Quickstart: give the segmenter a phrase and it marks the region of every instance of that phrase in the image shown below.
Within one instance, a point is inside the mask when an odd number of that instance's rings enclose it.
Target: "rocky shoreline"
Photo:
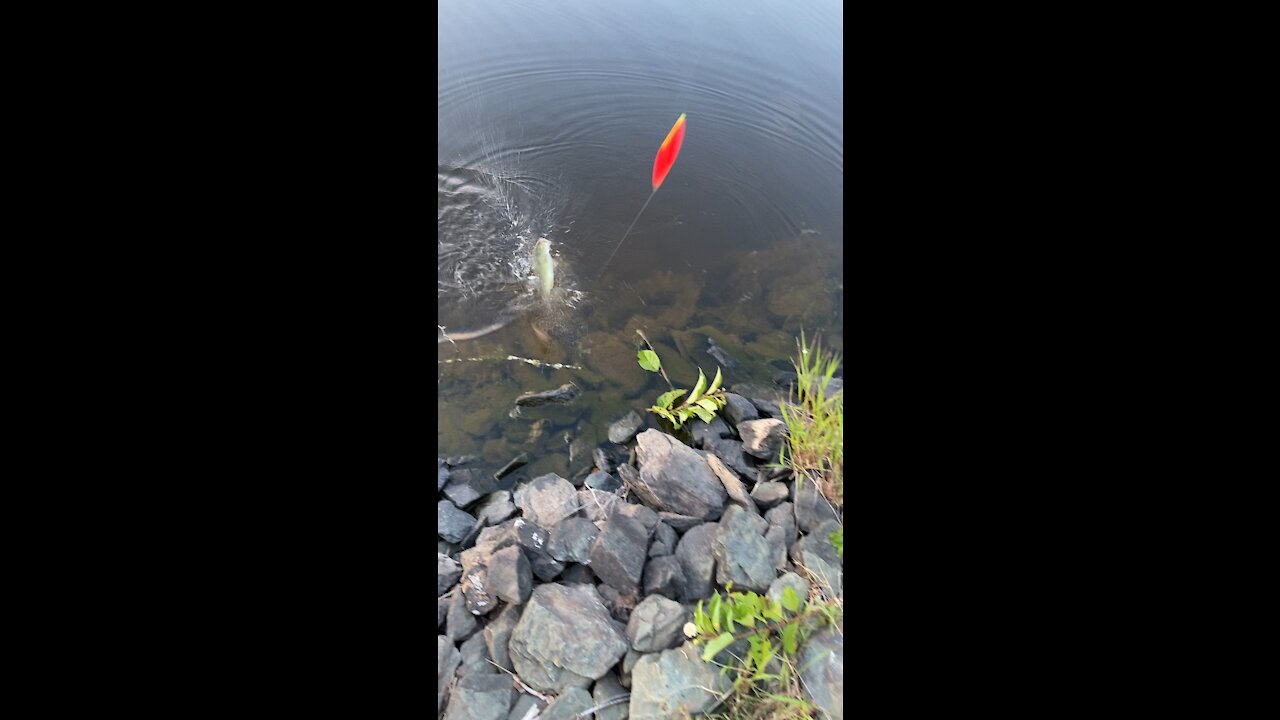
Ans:
[[[785,436],[777,394],[755,386],[735,385],[722,416],[690,426],[689,443],[645,425],[645,418],[635,411],[608,427],[608,442],[590,451],[590,464],[568,478],[552,473],[530,478],[518,472],[528,458],[496,463],[486,472],[478,458],[438,458],[438,715],[450,720],[568,720],[581,714],[614,720],[681,717],[681,707],[693,715],[712,711],[731,682],[682,633],[698,602],[728,585],[777,597],[787,585],[805,596],[813,583],[826,598],[843,597],[841,560],[826,537],[840,525],[836,511],[809,482],[798,490],[788,471],[771,467]],[[809,698],[830,717],[842,718],[843,632],[822,629],[801,648],[802,676]],[[742,639],[722,652],[742,655],[746,642]]]

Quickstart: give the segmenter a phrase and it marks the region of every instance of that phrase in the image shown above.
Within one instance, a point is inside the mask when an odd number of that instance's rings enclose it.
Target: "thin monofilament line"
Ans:
[[[619,248],[634,227],[640,216],[647,207],[649,203],[656,194],[657,189],[655,188],[629,227],[602,268],[598,277],[602,277],[605,269],[606,269]]]

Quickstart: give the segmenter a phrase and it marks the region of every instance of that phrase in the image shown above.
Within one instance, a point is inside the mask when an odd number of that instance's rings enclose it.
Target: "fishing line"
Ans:
[[[655,188],[651,193],[650,197],[646,201],[637,215],[630,225],[602,268],[598,277],[602,277],[605,269],[606,269],[619,248],[634,227],[640,216],[644,211],[654,196],[656,195],[657,189]]]

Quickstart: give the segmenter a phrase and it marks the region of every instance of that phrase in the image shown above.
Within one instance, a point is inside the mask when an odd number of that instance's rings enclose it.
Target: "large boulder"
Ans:
[[[623,658],[628,648],[627,639],[614,623],[597,591],[590,585],[564,585],[549,583],[537,586],[526,603],[509,641],[508,650],[516,673],[531,687],[542,692],[558,692],[570,686],[587,687],[590,681],[601,677]]]
[[[633,489],[640,498],[658,510],[715,520],[721,515],[726,497],[724,488],[703,457],[671,436],[651,428],[637,435],[636,455],[640,466],[640,483]]]

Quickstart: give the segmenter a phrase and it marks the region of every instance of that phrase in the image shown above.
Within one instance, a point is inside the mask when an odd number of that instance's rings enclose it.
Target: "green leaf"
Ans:
[[[695,405],[690,408],[694,414],[695,414],[702,420],[707,423],[709,423],[713,421],[715,417],[714,412],[709,411],[700,405]]]
[[[681,422],[687,421],[692,415],[692,411],[688,406],[682,407],[677,410],[677,414]]]
[[[687,390],[681,389],[668,391],[662,394],[658,397],[655,404],[658,406],[665,408],[670,409],[675,399],[688,392]]]
[[[719,408],[719,407],[714,398],[704,396],[704,397],[698,400],[696,404],[702,407],[714,414]]]
[[[721,369],[717,366],[717,373],[711,385],[707,391],[707,395],[716,392],[719,388],[722,382],[722,374]]]
[[[839,528],[828,536],[831,543],[836,550],[839,557],[843,558],[843,528]]]
[[[665,418],[674,424],[678,426],[679,424],[674,415],[667,409],[655,406],[650,408],[651,411]]]
[[[793,588],[789,585],[784,586],[782,594],[782,603],[785,608],[793,613],[799,610],[801,602]]]
[[[733,638],[732,634],[725,632],[708,642],[703,654],[703,662],[710,662],[714,656],[733,642]]]
[[[706,387],[706,380],[705,375],[699,367],[699,378],[687,402],[692,403],[696,402],[702,395]]]
[[[638,363],[644,369],[651,372],[658,372],[661,366],[660,361],[656,353],[651,350],[643,349],[637,352]]]
[[[717,593],[713,597],[708,606],[708,613],[711,617],[713,629],[716,633],[720,632],[720,611],[721,599]]]
[[[799,625],[799,622],[792,622],[785,627],[782,634],[782,638],[785,652],[789,655],[794,655],[797,650],[796,636]]]

